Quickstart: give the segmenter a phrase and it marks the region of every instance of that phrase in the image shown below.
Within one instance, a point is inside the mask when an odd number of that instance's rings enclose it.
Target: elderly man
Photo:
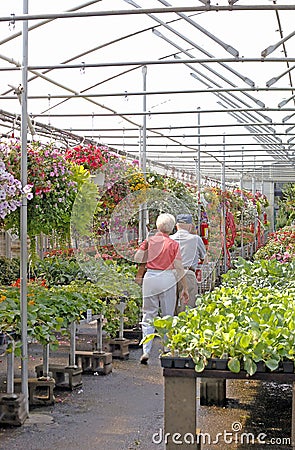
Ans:
[[[188,307],[195,307],[195,303],[197,292],[197,282],[195,273],[199,263],[203,263],[206,253],[206,249],[201,237],[194,233],[192,214],[179,214],[176,218],[176,224],[177,232],[169,237],[179,242],[182,260],[186,275],[185,274],[189,295]],[[177,309],[177,313],[184,311],[185,307],[184,303],[181,301],[182,291],[182,286],[178,285],[178,295],[179,299]]]

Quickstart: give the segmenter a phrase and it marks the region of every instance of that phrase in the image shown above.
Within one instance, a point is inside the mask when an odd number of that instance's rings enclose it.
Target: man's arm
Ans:
[[[174,261],[174,265],[176,270],[177,277],[177,281],[181,284],[182,288],[182,299],[184,304],[187,304],[189,299],[188,288],[184,270],[183,265],[181,260],[177,259]]]
[[[207,253],[206,250],[206,248],[202,239],[198,236],[197,235],[198,239],[197,246],[198,250],[199,260],[202,265],[204,261]]]

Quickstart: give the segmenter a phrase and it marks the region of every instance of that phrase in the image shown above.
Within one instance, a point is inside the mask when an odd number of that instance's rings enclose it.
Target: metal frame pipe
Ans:
[[[76,322],[74,321],[70,323],[70,344],[69,363],[69,367],[76,367],[75,361],[76,343]]]
[[[103,317],[105,317],[101,314],[100,313],[97,317],[97,340],[96,351],[101,354],[101,353],[105,353],[103,351],[103,338],[102,334],[103,322]]]
[[[13,394],[14,392],[14,367],[15,347],[15,343],[13,339],[9,337],[9,339],[8,343],[12,344],[11,345],[11,348],[9,352],[7,352],[7,386],[6,390],[7,394]]]
[[[253,88],[238,88],[240,87],[227,88],[219,87],[215,88],[209,87],[206,89],[197,89],[175,90],[145,91],[147,92],[139,91],[131,91],[103,93],[83,94],[75,93],[76,91],[72,94],[66,94],[50,95],[50,99],[61,99],[84,98],[87,96],[88,98],[105,97],[127,97],[147,95],[153,95],[188,94],[197,93],[195,94],[204,93],[214,93],[249,92],[253,92]],[[259,87],[255,88],[255,92],[264,91],[279,91],[283,92],[294,91],[294,87],[289,87],[285,87],[275,88],[269,88]],[[29,95],[27,99],[33,100],[48,99],[48,94],[46,95]],[[12,95],[0,95],[0,99],[9,100],[14,100],[16,96]],[[65,88],[65,86],[58,83],[53,83],[59,86]],[[49,79],[46,77],[42,76],[42,74],[37,74],[42,78]],[[282,110],[281,106],[277,106],[278,111]],[[283,101],[290,101],[294,96],[289,99]],[[257,101],[255,98],[253,101]],[[240,101],[242,99],[237,99]]]
[[[152,127],[147,128],[148,131],[165,130],[189,129],[194,129],[195,125],[186,125],[182,126],[174,126]],[[97,129],[83,128],[74,128],[65,128],[64,131],[102,131],[100,132],[109,131],[122,131],[122,128],[101,128]],[[234,127],[244,127],[245,125],[244,123],[220,124],[215,124],[211,124],[201,125],[200,128],[212,128],[217,129],[215,128]],[[287,125],[283,122],[273,122],[272,125],[276,126],[280,126]],[[134,131],[138,129],[130,127],[124,129],[125,133],[129,131]],[[248,123],[247,121],[247,125],[261,125],[261,122],[256,122]],[[273,133],[279,134],[286,134],[284,133],[277,133],[274,129]],[[290,122],[288,125],[292,125]],[[293,123],[293,124],[295,128],[295,123]],[[221,136],[223,135],[218,135]]]
[[[22,340],[21,357],[21,388],[24,395],[24,407],[27,414],[29,410],[28,397],[29,397],[28,386],[28,356],[27,313],[27,277],[28,255],[27,230],[27,198],[23,194],[20,215],[20,240],[21,244],[20,259],[20,276],[21,280],[20,287],[20,301],[21,323],[21,336]],[[21,106],[21,179],[22,187],[27,186],[27,131],[28,123],[27,92],[28,84],[27,80],[28,76],[28,21],[24,19],[22,33],[22,56],[23,60],[22,69],[22,83]],[[23,0],[23,10],[24,14],[28,14],[28,0]]]
[[[268,58],[265,60],[262,58],[201,58],[179,59],[173,59],[133,61],[119,61],[96,63],[63,64],[51,65],[32,65],[27,67],[31,71],[36,70],[79,69],[79,70],[88,68],[107,67],[135,66],[162,65],[178,64],[193,63],[231,63],[260,62],[266,65],[266,62],[273,63],[282,63],[295,62],[295,57],[286,57],[282,58]],[[14,71],[21,70],[21,67],[1,67],[0,71]],[[256,90],[255,86],[252,90]]]
[[[88,129],[71,129],[74,131],[79,131],[90,132],[91,130],[92,135],[86,135],[87,138],[91,137],[96,138],[121,139],[119,140],[126,139],[138,139],[138,134],[131,134],[129,135],[124,133],[124,135],[121,134],[115,135],[115,129],[113,134],[102,134],[105,130],[96,129],[92,130]],[[239,137],[260,136],[269,136],[270,133],[262,132],[251,132],[247,133],[227,133],[227,137]],[[199,134],[173,134],[169,133],[169,138],[197,138]],[[214,134],[200,134],[201,138],[216,137],[222,137],[223,134],[219,134],[214,132]],[[149,134],[148,139],[160,139],[166,136],[161,136],[157,135]],[[283,133],[277,132],[275,136],[286,136],[286,134],[282,132]],[[292,135],[294,140],[295,134],[291,133],[287,135],[288,137]],[[152,134],[153,130],[147,130]],[[99,132],[101,134],[94,134],[95,132]],[[130,129],[126,131],[131,131]],[[289,143],[289,139],[287,142]]]
[[[126,9],[120,10],[86,11],[88,12],[73,12],[38,14],[31,14],[25,13],[22,15],[11,14],[10,16],[6,16],[0,17],[0,22],[23,21],[64,18],[63,19],[85,17],[97,17],[114,16],[133,15],[154,13],[159,14],[175,13],[182,12],[182,13],[189,12],[201,12],[224,11],[228,11],[232,12],[237,11],[287,11],[294,10],[294,5],[280,5],[275,4],[271,5],[230,5],[226,6],[220,5],[209,5],[186,7],[176,7],[154,8]]]
[[[216,36],[204,28],[200,25],[194,20],[186,15],[178,11],[177,15],[194,27],[196,28],[208,37],[214,41],[228,52],[235,57],[239,57],[239,51],[234,48],[230,45],[224,42]],[[169,7],[173,6],[167,2],[168,1],[162,0],[158,0],[159,2],[168,7]]]
[[[49,378],[49,344],[47,344],[43,346],[43,377]]]
[[[228,262],[227,257],[227,252],[226,231],[226,207],[225,200],[223,199],[221,211],[222,213],[222,219],[221,224],[222,228],[223,244],[223,255],[224,269],[224,273],[226,273],[228,268],[227,266]],[[225,155],[226,151],[225,142],[225,136],[223,136],[223,159],[221,165],[221,186],[222,192],[225,192],[226,188],[226,182],[225,161]]]
[[[161,111],[133,112],[133,111],[106,113],[87,113],[75,114],[71,113],[65,114],[41,114],[32,112],[30,115],[35,118],[38,117],[96,117],[100,117],[131,116],[149,116],[162,115],[185,114],[195,114],[197,110],[179,110],[175,111]],[[231,112],[235,113],[244,112],[263,112],[266,110],[263,108],[253,108],[232,108],[225,111],[222,109],[204,109],[200,110],[200,114],[213,113],[218,113]],[[268,108],[267,111],[277,112],[282,111],[278,108]],[[284,111],[294,111],[294,108],[284,108]],[[257,123],[261,126],[266,126],[267,125],[260,122]],[[249,124],[248,123],[244,123],[244,126]]]

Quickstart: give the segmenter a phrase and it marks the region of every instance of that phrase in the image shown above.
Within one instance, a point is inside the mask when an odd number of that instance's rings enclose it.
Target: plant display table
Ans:
[[[192,448],[192,444],[183,440],[181,445],[178,441],[185,436],[192,436],[196,437],[197,411],[196,396],[196,378],[226,379],[259,380],[280,382],[293,384],[292,397],[292,413],[291,440],[295,449],[295,373],[281,372],[257,372],[250,377],[245,370],[235,374],[229,370],[206,369],[201,372],[197,372],[192,368],[187,368],[163,367],[164,384],[164,435],[167,436],[166,450],[173,450],[177,449],[188,450]],[[162,367],[166,357],[161,357]],[[174,443],[172,437],[175,436]],[[176,434],[180,434],[179,438]]]
[[[62,365],[58,364],[49,364],[49,372],[55,381],[55,387],[61,389],[67,389],[72,390],[81,386],[82,384],[82,369],[79,367],[69,367],[71,366],[66,367]],[[43,364],[42,364],[35,367],[36,374],[38,379],[43,376]]]
[[[55,402],[54,394],[53,391],[55,387],[55,380],[52,378],[40,377],[42,378],[28,378],[29,400],[29,405],[36,406],[44,406],[53,405]],[[14,381],[15,388],[15,392],[21,394],[21,378],[15,378]]]
[[[106,375],[112,372],[112,353],[107,352],[89,351],[77,351],[75,354],[75,362],[82,371],[82,373],[88,373],[95,374],[95,373],[99,374]]]
[[[24,423],[28,416],[26,409],[25,397],[23,393],[16,394],[14,393],[10,394],[4,393],[0,393],[0,421],[1,425],[4,424],[14,426],[20,426]]]

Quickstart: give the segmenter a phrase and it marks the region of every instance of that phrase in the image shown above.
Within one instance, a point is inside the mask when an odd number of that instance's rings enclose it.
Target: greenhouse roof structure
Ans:
[[[48,2],[11,0],[0,4],[0,87],[1,91],[0,132],[5,137],[19,136],[25,101],[28,120],[28,139],[53,140],[63,146],[70,146],[83,141],[101,144],[150,166],[190,178],[198,175],[204,178],[221,180],[222,174],[229,182],[238,182],[241,178],[284,183],[295,181],[295,98],[294,86],[295,10],[294,0],[105,0],[78,2],[74,0],[52,0]]]

